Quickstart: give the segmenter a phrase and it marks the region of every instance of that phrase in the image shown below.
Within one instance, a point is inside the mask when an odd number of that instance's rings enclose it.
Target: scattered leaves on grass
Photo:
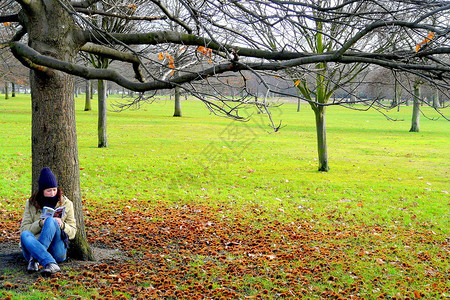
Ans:
[[[58,297],[70,297],[72,291],[82,289],[94,299],[144,299],[167,298],[193,299],[208,298],[217,299],[304,298],[344,299],[387,298],[398,299],[413,298],[418,299],[443,295],[445,291],[446,271],[441,268],[448,259],[448,244],[430,234],[427,228],[420,231],[400,227],[372,226],[346,223],[330,214],[326,218],[341,225],[319,227],[313,222],[303,219],[285,223],[275,220],[267,220],[260,213],[250,218],[252,212],[238,212],[234,214],[223,214],[229,209],[187,205],[176,207],[162,205],[145,207],[142,203],[137,210],[131,206],[95,207],[85,214],[89,242],[122,251],[126,255],[126,259],[111,259],[85,265],[75,270],[65,270],[55,278],[38,278],[33,288]],[[18,238],[19,215],[2,210],[1,227],[3,231],[0,241]],[[435,256],[428,251],[416,251],[424,245],[435,250]],[[3,282],[4,289],[14,289],[14,284]]]

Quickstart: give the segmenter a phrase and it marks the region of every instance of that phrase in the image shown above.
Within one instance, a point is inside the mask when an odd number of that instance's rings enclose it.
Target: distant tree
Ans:
[[[182,116],[181,103],[181,91],[180,87],[175,87],[174,90],[174,102],[175,106],[174,108],[174,112],[173,116],[176,117],[180,117]]]
[[[419,132],[420,130],[420,105],[421,93],[420,95],[421,88],[421,84],[423,84],[418,78],[414,83],[414,90],[413,105],[412,118],[411,127],[409,131],[412,132]]]
[[[91,97],[91,82],[90,80],[86,80],[85,83],[86,84],[85,89],[86,92],[85,97],[85,106],[84,111],[90,111],[92,110]]]
[[[5,82],[4,88],[5,92],[5,99],[9,99],[9,87],[8,82]]]
[[[108,147],[107,128],[107,95],[106,91],[107,85],[107,81],[103,80],[98,80],[98,118],[98,148],[104,148]]]
[[[97,14],[91,24],[96,28],[105,32],[117,34],[124,34],[130,32],[133,28],[134,24],[129,20],[135,13],[138,5],[144,5],[143,1],[131,0],[119,2],[115,0],[95,1],[97,12],[108,12]],[[108,147],[107,126],[107,113],[108,107],[107,102],[108,92],[108,81],[100,78],[97,82],[98,96],[98,147],[103,148]],[[91,42],[85,45],[84,50],[90,52],[89,60],[95,68],[104,69],[108,68],[113,59],[114,55],[111,56],[105,53],[105,49],[99,48]],[[133,62],[137,63],[137,59],[133,58]],[[114,17],[118,15],[123,17],[120,18]]]
[[[251,22],[255,32],[259,32],[263,35],[262,42],[268,48],[279,51],[288,47],[307,53],[321,54],[341,51],[342,45],[354,43],[358,50],[378,53],[390,47],[396,38],[388,37],[381,32],[375,32],[360,41],[351,41],[362,30],[357,26],[348,26],[357,20],[356,16],[379,8],[375,3],[368,1],[364,3],[356,2],[351,4],[345,0],[331,2],[327,1],[308,0],[304,2],[317,9],[311,15],[305,14],[299,15],[295,22],[291,20],[280,20],[282,26],[274,25],[269,22]],[[329,171],[327,141],[326,118],[326,110],[329,105],[330,99],[334,99],[332,105],[351,105],[365,100],[357,101],[356,90],[360,83],[356,80],[363,81],[365,76],[359,76],[370,65],[362,62],[357,62],[351,65],[338,62],[329,62],[325,60],[312,64],[308,67],[298,66],[285,69],[299,92],[299,98],[308,102],[315,115],[319,171]],[[344,22],[324,21],[339,18],[340,15],[348,15]],[[344,91],[347,96],[340,99],[333,96],[339,90]],[[281,12],[286,15],[293,14],[293,10],[286,6]],[[288,46],[284,40],[276,37],[282,36],[290,42]],[[335,9],[337,5],[342,7],[339,9]]]
[[[436,88],[434,88],[433,99],[433,108],[437,109],[437,107],[438,109],[440,105],[439,96],[439,90]]]

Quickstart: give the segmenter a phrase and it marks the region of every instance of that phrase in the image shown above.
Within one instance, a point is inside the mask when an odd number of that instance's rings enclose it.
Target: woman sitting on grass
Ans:
[[[41,171],[38,183],[40,188],[27,200],[20,229],[21,234],[20,238],[22,251],[25,258],[28,262],[27,270],[30,272],[35,272],[39,270],[39,264],[44,267],[41,271],[42,275],[50,275],[60,271],[58,264],[66,259],[68,243],[68,239],[74,239],[76,232],[76,221],[74,215],[73,204],[62,192],[58,187],[56,178],[49,168],[45,167]],[[44,207],[55,209],[60,207],[64,207],[64,214],[60,217],[49,217],[41,216]]]

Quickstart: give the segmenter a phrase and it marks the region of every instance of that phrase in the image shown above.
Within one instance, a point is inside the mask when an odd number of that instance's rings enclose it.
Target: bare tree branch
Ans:
[[[9,22],[19,22],[18,14],[14,14],[12,15],[6,15],[0,16],[0,23]]]
[[[101,0],[84,0],[82,1],[72,1],[71,4],[73,7],[86,8],[87,8],[92,5],[100,1]]]
[[[100,10],[96,10],[83,8],[79,8],[75,7],[76,11],[82,13],[89,15],[100,15],[110,17],[123,19],[127,20],[142,21],[150,21],[161,20],[167,18],[167,16],[136,16],[132,15],[132,16],[122,14],[118,14],[110,13]]]
[[[192,28],[176,16],[171,13],[163,3],[159,0],[151,0],[153,3],[157,5],[168,18],[178,24],[187,31],[188,34],[192,33]]]
[[[135,78],[141,82],[145,82],[144,77],[140,68],[141,62],[139,58],[136,54],[132,53],[127,53],[120,51],[115,50],[104,46],[98,45],[91,43],[85,43],[79,50],[87,52],[94,54],[107,58],[109,58],[126,62],[129,62],[133,64],[133,68],[135,72]]]

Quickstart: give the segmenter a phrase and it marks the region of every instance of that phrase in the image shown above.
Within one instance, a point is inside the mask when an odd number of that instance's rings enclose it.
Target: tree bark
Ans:
[[[5,82],[5,99],[9,99],[9,95],[8,84],[9,83]]]
[[[413,103],[412,122],[411,127],[409,131],[412,132],[418,132],[420,131],[420,127],[419,123],[420,119],[420,85],[415,83],[414,88],[414,96]]]
[[[326,172],[329,171],[328,157],[327,152],[327,147],[326,124],[326,110],[325,106],[318,106],[316,110],[314,110],[315,114],[317,139],[318,151],[319,166],[318,171],[322,171]]]
[[[92,110],[91,97],[91,82],[90,80],[86,80],[86,89],[85,102],[85,106],[84,111],[90,111]]]
[[[181,105],[181,96],[180,87],[176,86],[174,90],[175,98],[175,102],[174,115],[172,116],[176,117],[180,117],[182,116]]]
[[[94,88],[94,84],[91,83],[90,86],[90,98],[92,101],[93,97],[93,96],[95,92]]]
[[[11,82],[12,89],[11,92],[11,96],[14,97],[16,96],[15,91],[15,83],[13,82]]]
[[[398,110],[399,108],[399,102],[400,104],[399,98],[398,83],[395,77],[394,80],[394,85],[393,98],[391,106],[393,109],[393,107],[397,107]]]
[[[103,80],[98,80],[98,148],[103,148],[108,147],[107,134],[107,105],[106,86],[107,82]]]
[[[440,101],[439,100],[439,91],[436,87],[434,90],[433,97],[433,108],[439,108]]]

